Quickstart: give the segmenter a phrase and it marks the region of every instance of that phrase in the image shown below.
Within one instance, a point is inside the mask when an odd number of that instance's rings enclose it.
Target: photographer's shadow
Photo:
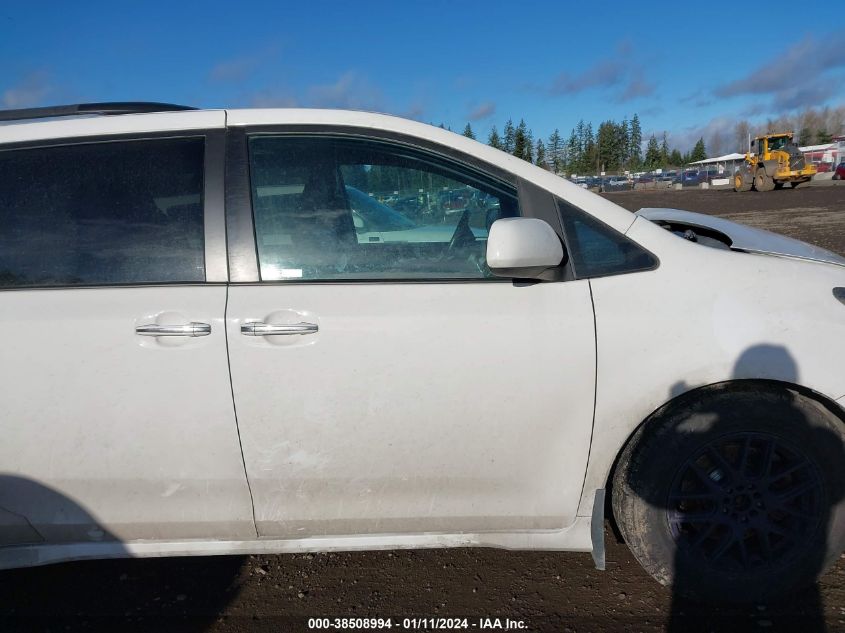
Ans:
[[[807,632],[825,631],[824,609],[816,580],[839,556],[843,540],[843,499],[845,488],[845,456],[841,423],[833,411],[799,391],[786,388],[784,382],[799,384],[798,367],[788,351],[779,345],[760,345],[747,349],[735,363],[732,384],[698,393],[683,384],[674,385],[671,396],[678,396],[681,404],[661,422],[653,445],[662,447],[662,454],[649,457],[665,463],[648,467],[662,482],[656,485],[629,474],[627,487],[646,502],[656,534],[649,537],[654,559],[641,561],[672,587],[672,602],[668,631],[715,631],[778,627]],[[671,560],[671,570],[654,564],[653,560]],[[772,381],[751,380],[751,376],[772,376]]]
[[[26,544],[36,545],[62,539],[59,535],[69,524],[71,534],[77,531],[103,547],[114,560],[91,560],[0,571],[0,631],[73,630],[77,628],[119,630],[173,630],[176,623],[180,629],[204,630],[214,623],[237,593],[243,557],[230,556],[130,559],[126,547],[80,504],[54,489],[32,480],[14,475],[0,474],[0,539],[0,543],[9,547],[5,554],[16,551],[17,565],[37,564],[40,556]],[[32,525],[13,505],[17,495],[38,500],[39,506],[56,509],[55,525]]]

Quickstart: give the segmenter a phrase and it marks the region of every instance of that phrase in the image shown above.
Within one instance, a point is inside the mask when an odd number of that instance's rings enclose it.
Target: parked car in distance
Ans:
[[[438,198],[438,204],[445,216],[449,216],[463,213],[471,203],[472,192],[458,189],[459,190],[450,190],[441,192]]]
[[[833,170],[833,162],[820,162],[815,164],[817,173],[827,173]]]
[[[471,546],[590,552],[603,569],[606,511],[643,569],[678,592],[716,601],[766,601],[813,582],[841,555],[845,535],[845,265],[821,249],[677,211],[636,214],[526,161],[440,128],[375,113],[297,109],[195,110],[173,105],[121,103],[0,111],[0,357],[3,442],[0,446],[0,569],[83,559]]]
[[[391,207],[401,213],[408,213],[412,215],[418,215],[424,212],[430,205],[429,196],[424,194],[413,194],[400,197]]]
[[[617,191],[630,189],[631,183],[626,176],[610,176],[602,178],[602,191]]]
[[[680,183],[684,186],[694,186],[699,184],[702,180],[702,173],[696,170],[692,170],[690,171],[685,171],[680,174],[679,179]]]

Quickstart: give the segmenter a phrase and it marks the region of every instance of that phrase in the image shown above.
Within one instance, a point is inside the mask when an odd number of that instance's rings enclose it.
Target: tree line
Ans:
[[[606,172],[639,171],[676,167],[707,158],[707,151],[702,137],[690,152],[682,153],[677,149],[670,149],[666,133],[659,139],[651,134],[643,154],[643,135],[639,116],[635,113],[631,119],[624,118],[621,122],[611,120],[603,121],[595,131],[592,122],[579,121],[566,138],[556,128],[547,139],[537,138],[522,118],[516,126],[511,118],[507,120],[500,135],[498,128],[494,124],[487,137],[487,144],[558,174],[567,175]],[[469,122],[463,130],[463,135],[476,140],[476,135]]]
[[[644,142],[639,115],[620,121],[606,120],[595,129],[592,122],[579,121],[567,137],[563,137],[557,128],[548,138],[536,138],[523,119],[516,125],[509,119],[501,132],[494,125],[487,137],[488,144],[560,174],[591,174],[602,172],[641,171],[672,167],[677,168],[713,156],[736,152],[745,153],[748,149],[748,139],[763,134],[790,131],[795,133],[797,142],[803,146],[830,143],[835,136],[845,135],[845,106],[837,107],[807,108],[799,112],[754,122],[742,119],[717,126],[704,126],[699,139],[690,151],[683,152],[670,146],[667,133],[652,135]],[[463,132],[465,136],[476,138],[474,130],[468,123]]]

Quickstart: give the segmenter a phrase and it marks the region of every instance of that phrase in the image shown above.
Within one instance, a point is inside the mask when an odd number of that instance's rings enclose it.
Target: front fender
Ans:
[[[596,406],[590,458],[578,515],[590,515],[594,491],[605,486],[610,468],[629,437],[648,416],[673,398],[700,387],[733,380],[760,379],[799,385],[845,406],[845,307],[833,298],[832,287],[845,286],[845,268],[784,258],[718,250],[683,240],[646,220],[638,219],[627,234],[661,258],[658,270],[591,280],[596,322],[597,354]]]

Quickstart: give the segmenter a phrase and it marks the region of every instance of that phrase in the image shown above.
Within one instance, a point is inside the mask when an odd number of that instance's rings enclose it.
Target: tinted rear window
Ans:
[[[98,143],[0,151],[0,287],[31,287],[204,281],[203,180],[204,139],[198,138]]]

